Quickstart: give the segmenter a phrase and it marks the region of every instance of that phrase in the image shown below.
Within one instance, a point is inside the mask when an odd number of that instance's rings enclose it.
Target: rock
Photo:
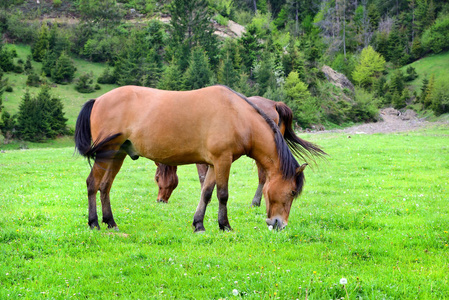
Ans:
[[[354,86],[352,83],[344,74],[337,72],[328,66],[324,65],[321,70],[325,75],[328,81],[332,83],[334,85],[342,89],[347,88],[354,92]]]

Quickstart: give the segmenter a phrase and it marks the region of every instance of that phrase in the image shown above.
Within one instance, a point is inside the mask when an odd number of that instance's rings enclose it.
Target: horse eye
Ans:
[[[292,196],[296,196],[297,192],[293,190],[292,189],[291,194]]]

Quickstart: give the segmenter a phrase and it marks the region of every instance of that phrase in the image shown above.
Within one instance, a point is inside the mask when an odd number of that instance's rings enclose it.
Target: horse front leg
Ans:
[[[252,201],[251,206],[255,206],[259,207],[261,202],[261,200],[263,193],[263,187],[266,181],[266,175],[265,171],[260,164],[256,162],[257,167],[258,169],[258,173],[259,183],[256,191]]]
[[[230,160],[223,159],[215,168],[215,173],[217,188],[217,197],[219,201],[218,220],[219,228],[224,231],[224,230],[228,231],[232,230],[232,229],[229,223],[227,212],[227,204],[229,195],[228,190],[228,183],[230,170],[232,159]]]
[[[214,169],[211,165],[208,170],[203,184],[201,194],[201,198],[195,213],[194,215],[194,219],[192,224],[195,232],[204,232],[205,228],[203,223],[206,209],[211,200],[212,195],[215,185],[215,176]]]

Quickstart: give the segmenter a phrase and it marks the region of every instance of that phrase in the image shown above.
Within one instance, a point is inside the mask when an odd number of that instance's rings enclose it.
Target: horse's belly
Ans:
[[[197,163],[202,163],[207,161],[198,146],[201,144],[198,140],[197,142],[188,141],[180,136],[174,139],[172,138],[155,138],[150,135],[147,138],[136,139],[135,143],[131,137],[130,140],[139,156],[145,157],[154,161],[168,165],[179,165]]]

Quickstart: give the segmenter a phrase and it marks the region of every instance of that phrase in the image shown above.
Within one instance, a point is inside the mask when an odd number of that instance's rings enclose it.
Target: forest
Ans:
[[[4,95],[13,89],[4,75],[10,73],[26,74],[28,86],[42,86],[42,90],[35,99],[26,92],[18,112],[13,114],[3,109],[0,96],[1,121],[0,128],[4,137],[43,140],[67,133],[62,104],[49,93],[50,86],[75,83],[76,93],[90,93],[104,84],[145,86],[170,90],[191,90],[215,84],[224,84],[248,96],[258,95],[288,104],[294,112],[297,128],[307,128],[317,125],[329,127],[357,122],[377,121],[379,108],[391,106],[400,109],[411,108],[417,111],[428,111],[437,116],[449,112],[449,84],[445,78],[418,74],[410,64],[426,57],[446,52],[449,48],[449,2],[442,0],[242,0],[165,0],[2,0],[0,15],[0,92]],[[74,57],[107,65],[103,73],[96,78],[88,72],[74,79],[77,66],[72,62]],[[325,65],[342,74],[353,84],[343,87],[338,87],[329,82],[323,69]],[[8,48],[7,44],[23,44],[31,46],[31,54],[26,61],[16,58],[17,54]],[[245,27],[242,34],[216,34],[225,31],[232,21]],[[42,69],[31,68],[31,61],[41,63]],[[419,87],[409,84],[421,75]],[[46,120],[37,132],[35,123]]]

